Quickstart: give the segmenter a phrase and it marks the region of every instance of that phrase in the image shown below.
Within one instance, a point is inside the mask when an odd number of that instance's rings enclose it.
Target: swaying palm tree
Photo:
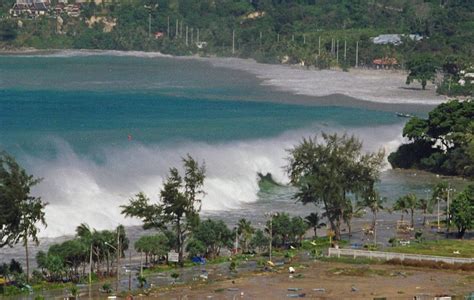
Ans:
[[[326,224],[321,222],[321,218],[318,213],[311,213],[311,214],[305,217],[306,222],[314,231],[314,238],[317,238],[317,229],[322,227],[326,225]]]
[[[239,220],[237,227],[237,232],[239,237],[240,238],[238,239],[243,241],[243,252],[248,252],[248,246],[252,236],[255,232],[255,228],[251,226],[251,222],[243,218]]]
[[[423,214],[423,225],[426,225],[426,216],[427,212],[431,212],[432,211],[432,207],[431,202],[427,199],[418,199],[417,206],[418,209],[422,210]]]
[[[376,222],[377,214],[380,210],[384,209],[383,205],[386,200],[386,198],[381,198],[379,194],[375,191],[372,195],[365,197],[360,201],[356,204],[358,208],[363,208],[365,207],[370,209],[373,215],[372,226],[372,228],[375,228]]]
[[[412,193],[410,193],[398,199],[394,206],[394,210],[397,210],[408,213],[408,211],[410,211],[411,219],[411,226],[413,229],[414,225],[414,213],[418,203],[416,195]],[[403,213],[402,215],[402,221],[403,219]]]
[[[401,213],[401,221],[403,221],[405,212],[406,213],[408,213],[406,202],[404,197],[401,197],[397,199],[393,206],[393,210],[396,211],[400,211]]]

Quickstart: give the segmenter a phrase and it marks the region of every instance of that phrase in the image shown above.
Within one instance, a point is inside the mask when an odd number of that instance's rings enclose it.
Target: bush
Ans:
[[[474,263],[464,264],[459,264],[457,263],[453,264],[444,262],[440,262],[424,260],[417,260],[407,259],[403,260],[399,259],[392,259],[385,262],[387,264],[394,265],[407,266],[427,268],[438,269],[458,270],[467,271],[474,271]]]

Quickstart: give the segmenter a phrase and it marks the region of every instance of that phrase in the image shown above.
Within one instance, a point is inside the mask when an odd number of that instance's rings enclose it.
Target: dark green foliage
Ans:
[[[269,244],[269,237],[260,229],[258,229],[254,234],[250,242],[250,248],[254,251],[258,253],[263,251],[268,248]]]
[[[463,238],[466,231],[474,228],[474,184],[471,184],[461,193],[457,195],[452,204],[450,208],[450,214],[452,218],[453,223],[457,226],[458,230],[458,237]]]
[[[15,23],[11,21],[1,20],[0,21],[0,42],[5,41],[3,42],[8,42],[12,41],[16,39],[18,33],[18,29]]]
[[[340,240],[341,223],[345,223],[350,226],[350,220],[354,214],[349,194],[359,197],[368,197],[374,192],[374,185],[378,178],[384,155],[384,152],[362,154],[362,143],[355,137],[333,135],[322,133],[322,140],[320,143],[316,138],[305,139],[294,148],[289,150],[290,155],[287,170],[292,184],[298,188],[295,198],[304,204],[312,203],[316,205],[322,205],[326,217],[335,233],[335,238]]]
[[[428,119],[412,118],[405,126],[403,132],[404,137],[410,138],[410,143],[401,145],[397,151],[389,155],[389,161],[394,168],[417,168],[437,173],[448,175],[459,175],[467,177],[474,177],[474,158],[473,154],[474,144],[474,103],[471,98],[464,101],[455,100],[441,104],[429,113]]]
[[[193,239],[199,242],[193,245],[195,247],[200,243],[205,246],[205,256],[212,259],[219,256],[221,249],[226,247],[228,248],[232,247],[233,236],[232,232],[222,220],[215,221],[210,219],[201,222],[193,231]]]
[[[134,246],[137,251],[145,253],[146,257],[147,264],[149,258],[151,262],[156,262],[160,258],[166,256],[170,249],[169,244],[168,238],[163,234],[155,234],[157,235],[143,236],[141,237],[135,242]]]
[[[183,260],[184,246],[186,241],[187,235],[191,228],[196,228],[199,223],[199,212],[201,208],[201,202],[204,195],[203,187],[205,175],[205,167],[200,165],[189,155],[183,159],[184,170],[184,177],[180,175],[176,168],[171,168],[168,176],[160,193],[161,203],[159,204],[150,203],[150,200],[142,193],[137,194],[136,198],[131,199],[129,205],[121,206],[123,214],[128,217],[136,217],[142,219],[144,229],[154,228],[167,231],[167,226],[170,226],[175,233],[176,243],[176,249],[179,254],[179,264],[183,265]]]
[[[273,239],[272,243],[277,247],[282,247],[291,245],[295,245],[299,246],[301,243],[303,235],[307,232],[308,226],[304,219],[296,216],[291,218],[289,214],[285,213],[278,213],[272,217],[272,220],[267,221],[267,230],[272,229],[272,233]]]
[[[407,70],[410,71],[405,84],[409,84],[416,80],[420,82],[423,90],[424,90],[428,81],[434,81],[436,73],[439,67],[436,61],[431,55],[427,54],[420,54],[410,59],[407,63]]]

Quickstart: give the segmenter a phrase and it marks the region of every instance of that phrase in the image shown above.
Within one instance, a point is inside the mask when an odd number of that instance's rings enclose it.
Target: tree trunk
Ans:
[[[178,263],[180,267],[182,267],[184,266],[183,257],[183,253],[182,236],[183,234],[181,230],[181,226],[180,219],[178,219],[177,222],[178,241]]]
[[[411,227],[414,228],[414,211],[415,210],[411,209]]]
[[[459,239],[463,239],[466,229],[466,228],[463,227],[462,229],[458,230],[458,237]]]
[[[26,282],[29,283],[29,255],[28,242],[28,238],[25,233],[24,243],[25,247],[26,261]]]
[[[373,217],[372,228],[374,231],[376,224],[376,211],[373,211]]]
[[[314,233],[314,238],[317,239],[317,227],[313,227]]]

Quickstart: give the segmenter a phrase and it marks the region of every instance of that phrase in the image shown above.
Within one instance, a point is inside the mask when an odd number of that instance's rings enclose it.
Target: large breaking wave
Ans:
[[[49,203],[46,212],[48,226],[40,235],[50,237],[73,233],[76,226],[84,222],[97,229],[113,228],[118,224],[137,225],[140,221],[133,219],[125,219],[120,213],[120,205],[126,204],[131,197],[140,191],[144,192],[155,201],[159,200],[158,194],[170,167],[181,166],[181,159],[188,153],[200,161],[205,161],[207,172],[205,187],[206,195],[203,202],[203,211],[226,210],[239,207],[242,203],[258,201],[258,173],[271,173],[276,182],[287,183],[287,178],[284,171],[287,154],[286,150],[299,142],[303,138],[328,129],[320,125],[310,129],[287,132],[275,138],[262,139],[213,144],[193,142],[170,145],[145,145],[132,142],[127,147],[103,147],[97,150],[93,158],[77,153],[63,140],[51,140],[58,154],[52,159],[31,156],[22,158],[29,172],[45,179],[32,191]],[[382,147],[389,152],[401,143],[401,124],[371,128],[361,128],[348,131],[363,139],[365,150],[375,150]]]

